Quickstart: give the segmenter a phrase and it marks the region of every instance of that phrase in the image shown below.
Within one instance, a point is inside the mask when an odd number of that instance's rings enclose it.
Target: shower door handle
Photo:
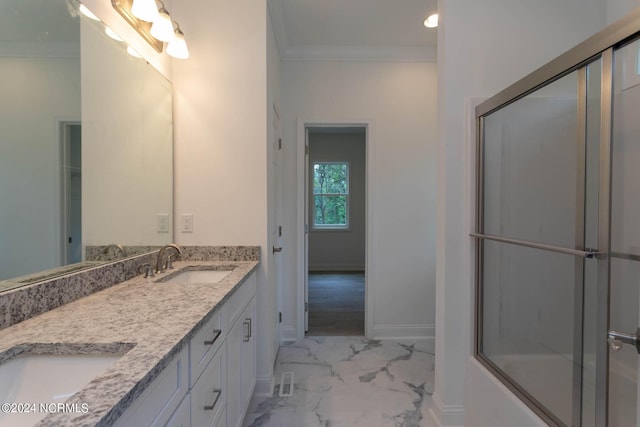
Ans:
[[[608,341],[610,349],[614,351],[619,351],[622,347],[623,344],[627,344],[634,345],[638,353],[640,354],[640,343],[639,339],[640,333],[640,326],[636,331],[635,335],[619,332],[612,330],[608,330]]]

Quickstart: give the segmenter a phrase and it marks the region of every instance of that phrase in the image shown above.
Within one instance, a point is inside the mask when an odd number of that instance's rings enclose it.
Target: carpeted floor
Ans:
[[[308,283],[309,319],[307,335],[314,336],[340,335],[349,336],[364,336],[364,302],[365,294],[364,290],[365,278],[363,272],[345,273],[310,273]]]

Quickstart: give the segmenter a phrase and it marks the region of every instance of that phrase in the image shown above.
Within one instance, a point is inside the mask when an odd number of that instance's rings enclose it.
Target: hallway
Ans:
[[[276,385],[273,398],[254,398],[251,404],[244,423],[244,427],[350,427],[355,426],[378,427],[434,427],[428,412],[432,404],[434,369],[434,344],[432,340],[370,340],[360,337],[308,337],[301,342],[290,346],[281,346],[277,357],[275,374],[278,384],[283,372],[293,372],[294,382],[292,397],[279,397],[280,384]]]

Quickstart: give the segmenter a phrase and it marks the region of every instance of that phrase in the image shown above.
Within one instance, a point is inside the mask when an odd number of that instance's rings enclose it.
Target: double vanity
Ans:
[[[136,258],[99,267],[96,269],[136,270],[134,277],[12,325],[0,330],[0,403],[4,404],[0,417],[0,425],[23,426],[237,426],[241,424],[255,386],[256,374],[256,269],[259,262],[259,248],[251,248],[238,257],[238,252],[192,247],[186,249],[182,260],[173,262],[173,269],[145,278],[142,266],[154,258]],[[55,300],[55,293],[41,297],[48,301]]]

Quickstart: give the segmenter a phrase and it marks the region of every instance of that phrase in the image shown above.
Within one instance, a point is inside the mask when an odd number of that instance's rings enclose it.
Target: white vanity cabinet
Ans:
[[[227,427],[241,427],[253,393],[256,381],[256,339],[255,334],[256,304],[254,296],[244,309],[231,329],[227,338],[227,351],[229,356],[227,366]]]
[[[189,387],[188,379],[189,359],[188,346],[185,346],[168,364],[164,369],[122,415],[114,425],[120,427],[143,426],[163,427],[167,425],[181,425],[168,423],[174,413],[183,402]]]
[[[208,427],[217,426],[224,413],[227,391],[225,384],[226,366],[226,353],[223,345],[216,353],[213,358],[205,368],[202,374],[197,380],[190,391],[191,399],[191,425],[194,427]]]
[[[165,427],[234,427],[241,426],[256,384],[256,284],[255,273],[252,273],[222,306],[218,308],[194,334],[188,343],[114,424],[119,427],[142,426]]]
[[[182,402],[175,411],[165,426],[166,427],[191,427],[191,401],[190,396],[188,393],[184,398]]]

